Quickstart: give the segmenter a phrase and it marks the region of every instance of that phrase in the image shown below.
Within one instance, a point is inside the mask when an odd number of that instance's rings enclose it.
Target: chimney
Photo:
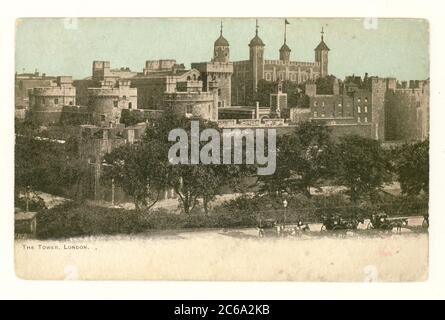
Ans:
[[[259,120],[260,119],[259,112],[259,101],[256,101],[256,105],[255,112],[256,120]]]

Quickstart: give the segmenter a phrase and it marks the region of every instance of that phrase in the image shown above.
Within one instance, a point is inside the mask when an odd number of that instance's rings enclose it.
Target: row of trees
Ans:
[[[256,165],[180,165],[169,165],[167,156],[169,148],[174,143],[167,140],[170,129],[183,128],[187,131],[190,140],[190,120],[171,114],[166,114],[153,126],[148,128],[142,140],[136,144],[123,146],[106,155],[105,160],[109,165],[105,175],[106,179],[113,179],[128,194],[133,198],[137,209],[150,208],[159,198],[160,191],[173,188],[179,199],[184,213],[190,213],[201,199],[206,214],[209,210],[209,203],[226,188],[238,192],[248,191],[239,187],[250,178],[250,187],[255,187],[257,192],[283,198],[289,195],[301,194],[311,198],[310,189],[330,185],[345,186],[347,195],[353,203],[363,199],[374,201],[385,184],[395,180],[400,181],[403,194],[414,195],[428,191],[428,141],[412,144],[408,144],[392,149],[384,149],[379,141],[356,136],[343,136],[337,140],[333,139],[330,131],[327,127],[309,122],[299,124],[293,132],[278,137],[276,156],[277,169],[273,175],[265,176],[256,176]],[[218,129],[214,123],[199,120],[201,130],[208,128]],[[201,142],[201,146],[207,142]]]
[[[277,137],[276,170],[272,176],[256,176],[256,165],[170,165],[168,161],[168,151],[173,142],[168,141],[168,133],[175,128],[183,128],[190,133],[190,120],[171,114],[166,114],[152,126],[148,127],[142,139],[135,144],[118,147],[105,156],[104,180],[113,179],[133,200],[137,209],[149,209],[156,203],[164,190],[171,189],[175,192],[185,213],[192,212],[200,201],[205,212],[209,213],[209,203],[225,191],[241,192],[252,191],[274,197],[284,198],[289,195],[302,195],[311,198],[311,189],[329,185],[344,186],[351,201],[356,202],[363,199],[375,200],[386,182],[399,181],[404,194],[412,196],[428,192],[429,176],[429,141],[407,144],[390,149],[382,147],[380,141],[354,136],[344,136],[334,141],[329,128],[309,122],[299,124],[291,133]],[[78,199],[84,198],[91,189],[81,187],[91,183],[92,167],[79,157],[77,139],[69,139],[63,144],[49,140],[35,139],[35,128],[18,128],[15,149],[15,193],[25,192],[28,188],[64,196],[70,195]],[[201,119],[199,125],[201,130],[208,128],[219,130],[215,123],[205,121]],[[200,148],[208,142],[202,140]]]
[[[184,128],[188,133],[189,145],[191,145],[190,120],[168,112],[155,124],[147,129],[141,141],[132,145],[123,145],[104,157],[108,165],[104,175],[104,179],[113,179],[117,185],[121,186],[124,191],[133,198],[136,209],[150,208],[158,201],[160,192],[172,188],[179,198],[182,209],[186,213],[191,212],[201,199],[206,213],[208,213],[209,208],[208,204],[226,187],[236,191],[242,179],[252,174],[253,166],[243,165],[225,165],[221,164],[199,165],[171,165],[168,160],[168,152],[173,142],[167,141],[170,130],[177,128]],[[216,124],[200,119],[196,119],[202,131],[207,128],[219,129]],[[207,142],[200,142],[201,147]]]

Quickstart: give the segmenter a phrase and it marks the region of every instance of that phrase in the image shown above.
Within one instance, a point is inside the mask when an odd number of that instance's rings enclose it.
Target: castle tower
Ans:
[[[290,61],[290,57],[291,49],[287,46],[286,41],[286,34],[287,24],[289,24],[289,23],[286,18],[285,21],[285,23],[284,28],[285,26],[284,33],[284,43],[280,49],[279,52],[279,56],[281,61],[289,62]]]
[[[259,80],[263,79],[264,69],[264,49],[265,45],[261,39],[258,35],[258,19],[256,22],[256,33],[255,37],[251,40],[249,44],[250,52],[250,60],[252,68],[252,83],[253,93],[255,93],[257,89],[257,85]]]
[[[216,62],[222,62],[226,63],[229,62],[230,54],[228,41],[223,37],[223,25],[221,20],[220,34],[219,38],[214,42],[214,56],[213,61]]]
[[[328,53],[330,50],[324,41],[324,36],[323,38],[324,32],[322,27],[321,36],[321,41],[315,49],[315,61],[320,63],[320,77],[324,77],[328,75]]]

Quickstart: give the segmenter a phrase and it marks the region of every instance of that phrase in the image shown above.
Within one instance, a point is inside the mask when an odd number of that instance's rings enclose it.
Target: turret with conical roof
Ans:
[[[285,21],[284,28],[285,26],[284,33],[284,42],[282,46],[279,51],[280,60],[282,61],[286,61],[286,62],[290,61],[290,56],[291,50],[287,44],[286,43],[286,31],[288,22],[286,18]]]
[[[320,65],[320,77],[324,77],[328,75],[328,53],[330,50],[329,48],[324,41],[324,31],[322,26],[321,35],[321,40],[317,47],[314,49],[315,53],[315,62],[318,62]]]
[[[221,21],[220,34],[219,38],[214,42],[214,57],[213,61],[218,62],[229,62],[230,55],[229,45],[228,41],[223,37],[223,25]]]

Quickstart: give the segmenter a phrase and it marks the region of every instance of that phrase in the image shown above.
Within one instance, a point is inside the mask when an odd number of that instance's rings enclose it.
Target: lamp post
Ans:
[[[112,178],[111,181],[111,203],[114,208],[115,200],[115,187],[114,178]],[[102,165],[102,166],[107,167],[113,167],[113,165],[111,164],[107,164],[105,160],[103,160]]]
[[[26,198],[26,212],[29,212],[29,200],[30,190],[30,186],[26,186],[25,196]]]
[[[283,201],[284,212],[283,217],[283,229],[286,222],[286,217],[288,202],[285,198]]]

